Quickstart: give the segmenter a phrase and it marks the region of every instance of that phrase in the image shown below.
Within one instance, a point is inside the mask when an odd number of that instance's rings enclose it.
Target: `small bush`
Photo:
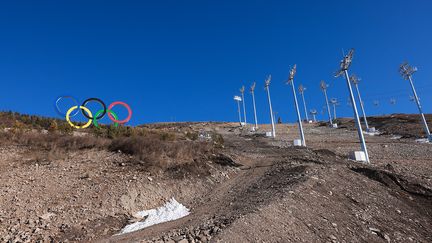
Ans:
[[[49,127],[48,126],[48,131],[54,133],[52,132],[57,132],[58,130],[58,125],[56,121],[54,120],[52,120]]]
[[[198,139],[198,132],[186,132],[185,137],[189,139],[190,140],[194,141]]]
[[[174,141],[176,139],[176,135],[173,133],[163,132],[159,134],[161,135],[160,136],[161,140],[166,141]]]
[[[213,133],[212,136],[212,138],[215,144],[219,147],[223,147],[224,143],[224,140],[222,135],[217,133]]]
[[[67,123],[60,123],[62,124],[58,125],[58,131],[63,134],[67,135],[71,135],[73,132],[74,128]]]

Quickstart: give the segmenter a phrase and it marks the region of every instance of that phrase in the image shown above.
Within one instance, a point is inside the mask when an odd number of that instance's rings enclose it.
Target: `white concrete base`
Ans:
[[[266,132],[266,137],[272,137],[272,132]]]
[[[302,146],[302,142],[301,139],[295,139],[293,142],[294,146]]]
[[[369,127],[369,129],[366,129],[366,132],[371,133],[375,133],[376,131],[375,127]]]
[[[313,123],[313,121],[311,120],[309,120],[308,123]]]
[[[257,131],[256,130],[254,126],[253,127],[252,126],[250,130],[253,132]]]
[[[246,123],[245,122],[241,122],[241,126],[246,126]]]
[[[335,123],[334,123],[329,127],[334,128],[338,128],[338,125]]]
[[[362,151],[354,151],[349,153],[349,159],[356,161],[367,162],[365,153]]]

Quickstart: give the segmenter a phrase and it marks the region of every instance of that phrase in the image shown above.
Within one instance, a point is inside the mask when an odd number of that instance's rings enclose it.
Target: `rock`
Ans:
[[[212,229],[212,233],[216,233],[220,231],[220,228],[216,226]]]
[[[79,177],[79,179],[89,179],[90,178],[90,174],[89,173],[85,173],[85,174]]]
[[[383,237],[386,241],[390,243],[391,241],[390,237],[386,234],[384,234]]]
[[[40,218],[44,220],[49,220],[52,216],[56,215],[53,213],[47,213],[43,214],[43,215],[38,218]]]
[[[198,238],[201,242],[207,242],[207,237],[203,235],[199,235]]]
[[[381,231],[379,229],[370,227],[369,226],[369,230],[375,233],[380,233]]]
[[[180,236],[176,236],[172,238],[176,243],[177,241],[177,243],[182,241],[183,239],[184,241],[184,236],[182,235],[178,235]]]
[[[150,182],[154,180],[150,177],[147,177],[147,178]]]
[[[189,241],[185,239],[181,239],[183,240],[178,241],[178,243],[189,243]]]

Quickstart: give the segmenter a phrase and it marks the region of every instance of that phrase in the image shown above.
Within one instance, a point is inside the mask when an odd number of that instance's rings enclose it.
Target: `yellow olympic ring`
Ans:
[[[79,126],[74,124],[70,121],[70,115],[72,111],[78,108],[78,106],[73,106],[67,111],[66,115],[66,119],[69,124],[73,127],[78,129],[82,129],[86,128],[90,126],[92,122],[92,119],[88,119],[90,120],[85,124],[83,126]],[[79,106],[79,108],[85,111],[89,116],[90,117],[92,117],[92,113],[91,112],[87,107],[83,106]]]

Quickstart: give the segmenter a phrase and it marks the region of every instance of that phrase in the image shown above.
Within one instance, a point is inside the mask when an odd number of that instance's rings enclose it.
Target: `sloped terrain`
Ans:
[[[62,241],[140,242],[432,242],[432,145],[417,143],[410,138],[392,139],[392,135],[366,136],[372,164],[368,165],[347,160],[347,152],[360,149],[356,133],[349,128],[332,129],[314,124],[305,124],[308,148],[292,147],[292,140],[298,137],[297,126],[278,124],[276,140],[242,130],[235,123],[169,123],[144,126],[145,132],[112,139],[108,138],[87,141],[86,146],[57,145],[54,150],[49,141],[32,146],[32,139],[12,138],[0,144],[0,205],[0,241]],[[137,211],[158,207],[173,196],[191,210],[191,214],[186,217],[127,234],[117,235],[122,227],[137,220],[132,216]],[[129,144],[137,144],[137,135],[153,142],[143,142],[135,149]],[[67,135],[72,143],[77,143],[76,136]],[[266,125],[262,125],[259,132],[271,129]],[[387,124],[394,123],[389,116]],[[152,157],[135,151],[144,151]],[[82,135],[85,139],[93,134]],[[52,141],[60,141],[50,137]]]
[[[420,115],[416,114],[393,114],[386,116],[376,116],[367,118],[369,125],[374,127],[380,130],[383,134],[390,135],[399,135],[405,138],[420,138],[426,136],[424,132]],[[338,122],[341,128],[347,128],[354,129],[354,123],[352,119],[341,118],[343,119],[338,119]],[[432,114],[426,114],[425,116],[427,120],[432,121]],[[430,122],[429,124],[429,129],[432,129]]]
[[[287,145],[287,137],[294,138],[296,127],[280,125],[278,129],[281,135],[277,141],[251,136],[226,135],[227,149],[236,154],[243,165],[238,175],[230,181],[218,186],[195,207],[191,215],[178,221],[166,223],[138,232],[106,239],[112,242],[159,241],[219,242],[402,242],[416,241],[427,242],[432,240],[431,228],[432,224],[431,170],[405,173],[398,169],[405,162],[382,161],[377,154],[371,156],[374,164],[366,165],[347,160],[343,152],[335,152],[322,148],[295,148]],[[356,146],[354,134],[342,129],[332,130],[307,125],[309,138],[319,135],[330,134],[319,138],[327,140],[341,140],[341,144],[351,147]],[[387,137],[373,137],[372,147],[391,144],[392,140]],[[331,147],[329,142],[312,141],[312,147]],[[421,161],[413,161],[417,165],[425,169],[429,166]],[[420,149],[424,146],[411,142],[411,147]],[[351,144],[344,142],[344,134],[346,139],[352,140]]]

